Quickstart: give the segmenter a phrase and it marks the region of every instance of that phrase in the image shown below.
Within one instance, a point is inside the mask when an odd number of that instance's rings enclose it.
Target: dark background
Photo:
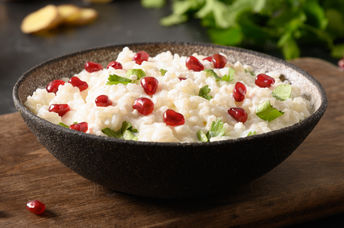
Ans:
[[[26,35],[20,32],[20,24],[25,15],[46,5],[48,1],[9,1],[5,2],[0,0],[0,98],[0,114],[16,112],[12,102],[12,88],[17,79],[26,71],[32,67],[46,60],[77,51],[90,48],[114,44],[119,44],[135,42],[170,41],[186,41],[209,42],[205,30],[199,25],[197,21],[192,21],[181,25],[166,28],[159,25],[159,19],[169,14],[169,6],[158,10],[141,8],[140,1],[128,0],[116,0],[112,3],[108,4],[95,4],[91,6],[99,12],[99,17],[95,23],[85,26],[73,28],[67,27],[59,28],[45,35]],[[344,215],[333,215],[333,216],[306,223],[293,226],[293,228],[306,227],[344,227]],[[309,56],[321,58],[335,63],[337,61],[329,56],[328,50],[324,49],[304,46],[302,52],[302,56]],[[82,1],[49,1],[49,3],[54,4],[72,3],[81,6],[90,6]],[[277,57],[281,57],[280,53],[275,50],[264,50],[264,51]],[[62,77],[70,77],[70,75],[65,75]]]

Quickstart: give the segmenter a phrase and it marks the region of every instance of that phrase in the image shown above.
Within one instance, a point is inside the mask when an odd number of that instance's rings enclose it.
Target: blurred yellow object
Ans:
[[[88,24],[94,21],[98,16],[98,14],[96,10],[89,8],[84,8],[86,9],[81,9],[80,13],[79,18],[73,21],[71,21],[67,24],[74,25],[83,25]]]
[[[65,5],[61,5],[57,6],[58,12],[62,19],[62,22],[67,24],[72,23],[77,20],[81,17],[81,9],[73,5],[69,4],[63,4]]]
[[[57,7],[53,5],[48,5],[28,15],[24,18],[22,22],[21,27],[22,32],[27,34],[30,33],[34,33],[43,31],[48,30],[54,28],[59,25],[61,21],[61,17],[59,14]]]

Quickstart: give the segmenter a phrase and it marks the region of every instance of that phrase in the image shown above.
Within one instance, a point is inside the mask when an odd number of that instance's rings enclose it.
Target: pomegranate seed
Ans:
[[[204,67],[197,58],[193,56],[189,56],[187,60],[186,61],[186,67],[190,70],[196,71],[200,71],[204,70]]]
[[[133,60],[138,64],[141,65],[143,61],[148,61],[149,55],[147,52],[143,51],[140,51],[136,53]]]
[[[185,80],[188,78],[182,77],[178,77],[178,78],[180,81]]]
[[[242,83],[241,82],[237,82],[235,85],[233,92],[233,96],[235,100],[235,101],[240,102],[244,100],[245,98],[246,90],[246,86]]]
[[[112,103],[109,99],[107,95],[99,95],[95,100],[96,106],[101,107],[106,107],[112,105]]]
[[[185,122],[184,116],[180,113],[174,111],[174,110],[169,109],[165,111],[163,115],[163,120],[166,124],[167,125],[172,126],[176,126],[183,125]]]
[[[231,108],[228,110],[228,114],[233,117],[236,121],[244,123],[247,121],[248,116],[246,112],[243,108],[235,107],[236,108]]]
[[[226,57],[222,55],[218,54],[214,54],[212,57],[212,61],[214,65],[215,68],[222,68],[226,65],[227,61]]]
[[[42,215],[40,214],[44,213],[46,207],[45,206],[43,203],[37,200],[34,200],[27,202],[26,207],[29,211],[37,215]]]
[[[88,87],[88,86],[87,82],[80,80],[78,77],[74,76],[73,77],[72,76],[68,82],[74,86],[74,87],[78,87],[80,91],[86,90]]]
[[[154,109],[154,104],[150,99],[146,98],[137,98],[134,103],[132,107],[137,110],[137,111],[143,115],[148,115],[152,113]]]
[[[344,56],[342,59],[338,61],[338,65],[341,70],[344,70]]]
[[[142,78],[140,83],[144,90],[147,95],[151,95],[155,94],[156,90],[157,90],[158,86],[159,83],[157,79],[153,77],[145,77],[143,78]]]
[[[115,69],[123,69],[122,64],[116,61],[111,61],[107,66],[107,70],[110,66],[111,67]]]
[[[202,59],[205,61],[213,62],[212,61],[212,56],[208,56],[208,57]]]
[[[57,90],[58,92],[58,88],[60,85],[64,85],[66,83],[62,80],[54,80],[50,82],[46,87],[47,92],[51,93],[52,92],[56,94]]]
[[[265,74],[261,74],[257,75],[257,76],[255,80],[255,84],[260,87],[265,88],[265,87],[269,87],[275,82],[274,78],[271,77]]]
[[[93,62],[86,62],[85,66],[85,70],[90,73],[102,70],[103,68],[100,64]]]
[[[78,131],[83,132],[87,133],[86,132],[88,129],[88,123],[86,122],[81,122],[79,123],[73,124],[70,126],[70,130],[71,129]]]
[[[50,112],[54,112],[58,114],[58,115],[62,117],[64,115],[69,111],[70,111],[70,108],[68,104],[52,104],[51,106],[50,104],[48,111]]]

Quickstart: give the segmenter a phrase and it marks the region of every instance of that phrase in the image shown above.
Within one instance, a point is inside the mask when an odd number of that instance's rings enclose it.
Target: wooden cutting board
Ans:
[[[322,84],[327,92],[329,105],[324,117],[303,144],[284,162],[266,175],[233,193],[221,197],[183,201],[169,201],[144,199],[117,193],[110,191],[79,176],[64,166],[36,141],[35,137],[27,128],[18,113],[9,114],[0,116],[0,227],[36,226],[41,227],[103,227],[107,226],[118,227],[223,227],[237,226],[273,227],[301,222],[344,211],[344,72],[339,71],[337,67],[321,60],[309,58],[295,60],[294,63],[315,76]],[[32,199],[38,199],[45,203],[48,209],[44,215],[37,216],[28,212],[25,208],[26,202]]]

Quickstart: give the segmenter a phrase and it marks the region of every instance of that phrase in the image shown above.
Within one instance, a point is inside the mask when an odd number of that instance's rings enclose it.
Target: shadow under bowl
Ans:
[[[97,48],[79,52],[50,60],[35,67],[23,74],[13,88],[13,97],[16,108],[20,113],[28,126],[42,144],[59,160],[65,165],[84,177],[116,191],[140,196],[156,198],[179,198],[198,197],[219,194],[227,191],[261,176],[275,167],[288,157],[302,142],[318,122],[328,106],[324,90],[318,82],[306,72],[291,64],[279,59],[263,54],[244,49],[196,43],[171,43],[150,43],[119,45]],[[239,61],[263,72],[277,70],[287,78],[291,83],[300,85],[307,96],[313,104],[313,110],[311,115],[302,121],[289,127],[274,131],[249,137],[208,143],[168,143],[129,141],[81,133],[51,123],[33,114],[24,104],[28,96],[32,94],[38,87],[44,87],[52,80],[78,73],[83,69],[85,62],[90,61],[98,62],[105,66],[111,61],[117,58],[118,53],[126,46],[134,51],[145,50],[152,56],[164,51],[169,51],[187,56],[196,53],[204,55],[210,55],[220,52],[226,54],[232,63]]]

